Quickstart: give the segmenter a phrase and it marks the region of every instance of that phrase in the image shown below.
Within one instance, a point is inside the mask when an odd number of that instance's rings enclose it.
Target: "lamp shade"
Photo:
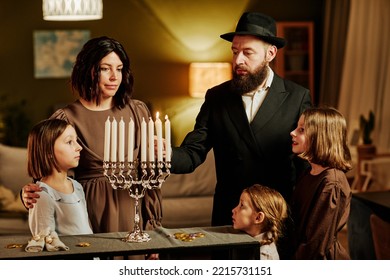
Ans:
[[[74,21],[93,20],[97,20],[103,18],[103,5],[102,0],[43,0],[43,19],[50,21]]]
[[[190,64],[189,71],[189,93],[191,97],[202,98],[204,97],[206,92],[208,89],[217,85],[232,78],[232,67],[230,63],[220,62],[194,62]]]

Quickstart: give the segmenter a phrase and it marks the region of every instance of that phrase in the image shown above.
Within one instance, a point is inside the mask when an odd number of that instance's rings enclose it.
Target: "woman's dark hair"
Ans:
[[[104,36],[102,37],[94,38],[85,43],[82,49],[78,55],[71,75],[71,84],[73,91],[77,91],[80,97],[88,101],[95,101],[98,106],[100,103],[100,91],[98,87],[100,68],[100,61],[106,56],[112,52],[117,54],[123,64],[122,75],[122,82],[114,97],[114,103],[116,107],[122,108],[129,102],[133,89],[134,78],[131,71],[130,65],[130,61],[126,52],[121,44],[117,40]]]

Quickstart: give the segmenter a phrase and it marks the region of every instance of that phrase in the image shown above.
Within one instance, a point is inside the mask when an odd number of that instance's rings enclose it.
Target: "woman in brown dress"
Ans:
[[[138,100],[131,99],[133,87],[133,77],[130,67],[130,61],[122,45],[115,40],[107,37],[99,37],[88,41],[78,55],[71,76],[72,90],[77,92],[80,98],[73,103],[55,112],[51,117],[65,120],[75,126],[78,136],[78,140],[82,148],[79,166],[74,169],[74,178],[83,185],[86,196],[88,212],[92,228],[94,233],[129,231],[133,229],[134,215],[134,201],[125,190],[114,190],[103,174],[104,124],[108,117],[127,120],[133,119],[135,124],[135,146],[134,155],[138,155],[140,151],[140,129],[142,119],[149,120],[150,112],[145,104]],[[160,190],[148,190],[141,202],[141,223],[145,229],[151,229],[161,225],[162,214],[161,205],[161,195]],[[23,187],[23,199],[26,207],[30,208],[39,194],[33,192],[39,190],[36,185],[30,184]]]
[[[349,259],[349,254],[342,246],[337,239],[337,235],[347,222],[350,210],[351,190],[345,172],[351,169],[351,158],[346,138],[346,122],[343,116],[336,110],[332,108],[313,108],[305,110],[299,120],[297,128],[291,132],[293,152],[306,160],[310,163],[311,168],[305,172],[296,185],[291,204],[291,211],[294,226],[291,245],[293,250],[293,259]]]

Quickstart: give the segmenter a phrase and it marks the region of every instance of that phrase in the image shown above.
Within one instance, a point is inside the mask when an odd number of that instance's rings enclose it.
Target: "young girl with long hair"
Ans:
[[[349,217],[351,196],[352,192],[345,174],[351,167],[351,157],[347,142],[347,134],[346,121],[340,112],[333,108],[311,108],[304,111],[299,120],[297,128],[291,132],[293,152],[310,163],[310,167],[298,181],[293,194],[291,205],[292,217],[294,225],[292,242],[293,254],[292,258],[297,259],[349,259],[349,254],[338,241],[337,235],[345,225]]]
[[[28,139],[28,173],[42,190],[34,208],[29,208],[29,225],[33,238],[26,249],[27,251],[42,250],[45,243],[48,250],[61,249],[68,249],[59,240],[58,235],[65,235],[88,234],[92,233],[88,217],[86,201],[82,185],[68,176],[68,171],[78,166],[80,158],[80,151],[83,149],[77,141],[77,135],[73,126],[63,120],[57,119],[51,119],[42,121],[35,125],[30,132]],[[54,246],[57,242],[57,248]]]
[[[266,259],[270,260],[275,259],[279,259],[279,255],[277,250],[276,243],[281,235],[284,221],[287,217],[287,205],[281,194],[275,190],[258,184],[255,184],[248,188],[244,189],[240,197],[239,204],[232,210],[233,214],[233,228],[244,231],[256,239],[260,242],[260,259]]]

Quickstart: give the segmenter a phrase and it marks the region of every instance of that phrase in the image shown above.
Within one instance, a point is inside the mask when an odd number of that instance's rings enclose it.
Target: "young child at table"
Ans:
[[[239,203],[232,211],[233,228],[244,231],[256,239],[260,242],[260,259],[265,260],[278,260],[279,256],[276,245],[278,239],[282,232],[283,224],[284,221],[287,217],[287,206],[286,202],[280,193],[275,190],[268,187],[256,184],[248,188],[244,189],[240,197]]]
[[[80,152],[82,148],[77,141],[77,135],[73,126],[63,120],[57,119],[51,119],[42,121],[35,125],[30,132],[28,139],[28,173],[33,179],[42,189],[41,196],[34,208],[29,208],[29,226],[33,237],[26,248],[27,251],[42,251],[44,244],[47,250],[67,250],[67,247],[59,240],[58,235],[65,235],[88,234],[92,233],[87,213],[85,196],[82,186],[76,181],[67,176],[68,170],[77,166],[80,158]]]
[[[291,132],[293,152],[309,162],[310,166],[298,181],[294,191],[291,203],[291,210],[294,227],[291,245],[293,249],[293,259],[349,259],[349,255],[339,242],[337,236],[347,222],[350,210],[351,190],[345,172],[351,169],[351,157],[346,138],[347,132],[346,121],[340,112],[332,108],[311,108],[304,111],[300,118],[296,129]]]

